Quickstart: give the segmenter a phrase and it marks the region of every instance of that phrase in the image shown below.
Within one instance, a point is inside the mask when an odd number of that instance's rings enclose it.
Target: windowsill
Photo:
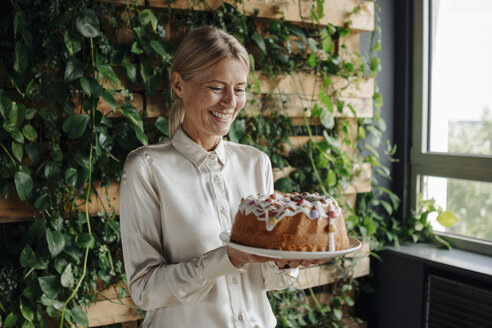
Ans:
[[[424,260],[426,262],[451,267],[468,271],[481,275],[492,277],[492,257],[490,256],[479,254],[454,248],[450,250],[440,248],[433,244],[425,243],[416,243],[414,244],[405,244],[398,247],[388,247],[388,251],[401,255],[416,259]]]

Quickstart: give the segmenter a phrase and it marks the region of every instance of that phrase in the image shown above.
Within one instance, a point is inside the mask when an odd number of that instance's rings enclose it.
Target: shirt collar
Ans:
[[[171,143],[179,153],[192,162],[196,166],[200,166],[208,159],[206,158],[212,159],[216,154],[219,161],[222,165],[225,165],[226,161],[224,146],[224,142],[221,136],[219,143],[215,149],[215,150],[209,152],[204,149],[188,136],[184,131],[180,125],[174,133],[171,139]]]

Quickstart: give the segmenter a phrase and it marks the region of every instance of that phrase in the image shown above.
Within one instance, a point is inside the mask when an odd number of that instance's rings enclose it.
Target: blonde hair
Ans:
[[[223,59],[229,57],[237,59],[243,63],[249,72],[250,66],[249,55],[243,45],[233,36],[218,28],[210,26],[204,26],[192,30],[186,34],[175,55],[171,70],[171,77],[174,72],[178,72],[185,81],[191,80],[196,74],[208,69]],[[171,96],[173,103],[169,116],[169,134],[170,138],[183,121],[185,113],[185,109],[182,101],[175,93],[171,85]]]

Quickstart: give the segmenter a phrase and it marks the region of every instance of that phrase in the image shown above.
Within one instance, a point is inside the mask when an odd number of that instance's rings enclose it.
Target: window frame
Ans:
[[[430,6],[432,0],[414,0],[413,34],[413,50],[412,131],[410,154],[411,173],[410,194],[410,202],[411,208],[415,209],[417,198],[417,192],[422,190],[422,177],[426,175],[438,177],[471,180],[482,182],[492,182],[492,156],[445,153],[432,152],[428,151],[428,130],[430,103],[430,67],[431,33]],[[449,233],[435,232],[441,237],[447,240],[455,247],[489,255],[492,255],[492,242]]]

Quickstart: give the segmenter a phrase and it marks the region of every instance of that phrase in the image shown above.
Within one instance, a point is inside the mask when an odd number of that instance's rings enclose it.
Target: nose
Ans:
[[[236,96],[234,92],[233,88],[226,88],[226,89],[221,100],[221,103],[224,107],[231,108],[231,109],[236,107]]]

